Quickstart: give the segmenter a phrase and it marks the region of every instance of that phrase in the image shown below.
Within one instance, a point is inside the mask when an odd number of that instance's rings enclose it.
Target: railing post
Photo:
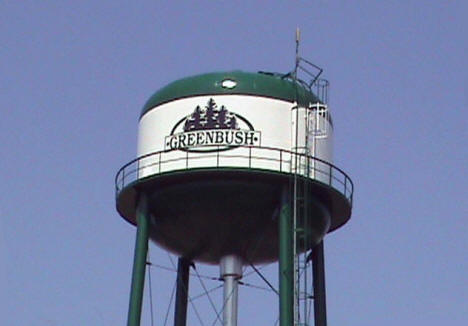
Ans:
[[[158,163],[159,167],[159,175],[161,172],[161,158],[162,154],[160,151],[159,156],[159,165]]]
[[[282,172],[282,151],[280,148],[280,172]]]
[[[186,169],[188,169],[188,151],[186,151]]]
[[[345,175],[344,190],[344,194],[346,198],[347,196],[347,178]]]
[[[251,168],[251,147],[249,147],[249,168]]]

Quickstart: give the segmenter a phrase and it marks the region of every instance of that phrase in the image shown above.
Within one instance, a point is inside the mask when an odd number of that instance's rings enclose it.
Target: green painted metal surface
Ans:
[[[133,267],[131,289],[128,316],[127,326],[140,326],[142,303],[144,286],[147,254],[148,248],[148,224],[147,209],[148,205],[146,196],[144,194],[140,194],[137,210],[137,231]]]
[[[183,257],[178,258],[177,278],[177,282],[175,302],[174,315],[174,326],[187,326],[187,309],[188,297],[190,272],[190,268],[191,262],[187,259]]]
[[[326,309],[326,299],[325,276],[324,249],[323,240],[312,250],[313,274],[314,303],[314,326],[327,326]]]
[[[302,105],[319,102],[318,98],[304,86],[296,83],[288,78],[284,78],[280,75],[267,73],[255,73],[239,71],[232,71],[228,72],[222,72],[210,73],[193,76],[178,80],[169,84],[153,94],[144,106],[141,113],[141,117],[147,112],[161,104],[174,100],[187,97],[201,95],[223,95],[236,94],[258,96],[272,98],[291,102],[295,101],[297,95],[297,102]],[[222,82],[226,80],[234,81],[237,85],[231,88],[223,87]]]
[[[293,313],[294,311],[294,275],[293,236],[294,229],[293,231],[291,210],[287,187],[285,186],[283,190],[282,199],[282,205],[279,218],[279,294],[279,326],[292,326],[294,321]]]

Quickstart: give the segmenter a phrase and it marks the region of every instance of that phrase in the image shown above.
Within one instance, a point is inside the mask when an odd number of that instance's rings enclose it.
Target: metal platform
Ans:
[[[233,155],[229,150],[194,156],[178,151],[178,159],[173,151],[164,151],[152,153],[133,160],[120,169],[115,179],[117,210],[128,222],[135,224],[136,209],[138,193],[143,192],[148,196],[150,217],[150,237],[159,245],[178,255],[191,258],[196,261],[217,264],[220,258],[228,254],[235,254],[254,264],[278,260],[278,229],[277,220],[282,188],[290,184],[293,173],[297,172],[297,180],[302,188],[307,187],[310,217],[307,237],[310,244],[300,247],[314,247],[327,232],[331,232],[347,222],[351,214],[353,187],[352,181],[343,171],[329,163],[309,156],[275,148],[246,147],[246,155]],[[194,160],[211,159],[209,167],[193,168]],[[320,206],[324,206],[330,214],[322,214]],[[168,165],[173,167],[177,164],[177,169],[167,170]],[[235,166],[242,162],[243,167]],[[265,160],[269,168],[265,168]]]

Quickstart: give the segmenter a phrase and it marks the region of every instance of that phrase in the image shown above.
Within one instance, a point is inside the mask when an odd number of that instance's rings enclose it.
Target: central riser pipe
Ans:
[[[242,268],[243,264],[241,259],[237,256],[233,255],[229,255],[221,258],[220,263],[220,278],[224,280],[223,297],[223,326],[237,326],[238,306],[238,284],[239,280],[242,276]]]

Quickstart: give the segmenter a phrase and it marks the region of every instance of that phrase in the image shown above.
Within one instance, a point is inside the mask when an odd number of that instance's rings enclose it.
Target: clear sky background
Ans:
[[[468,204],[468,140],[468,6],[466,1],[183,1],[6,1],[0,1],[0,240],[0,324],[5,326],[124,325],[126,320],[135,229],[118,216],[115,210],[113,178],[118,168],[135,157],[138,118],[142,105],[153,92],[177,78],[205,72],[239,69],[290,72],[294,63],[294,37],[296,25],[302,29],[301,54],[326,70],[324,76],[331,81],[331,104],[335,123],[335,164],[349,173],[356,186],[353,216],[348,224],[325,239],[329,325],[361,326],[368,325],[468,325]],[[240,289],[242,325],[266,325],[276,318],[277,305],[273,294]],[[154,269],[152,276],[157,325],[162,325],[175,274]],[[152,245],[151,261],[171,266],[166,253]],[[148,297],[145,293],[144,325],[149,325]],[[213,314],[210,306],[199,308],[203,315]],[[200,325],[191,314],[190,325]],[[217,276],[216,269],[204,271]]]

